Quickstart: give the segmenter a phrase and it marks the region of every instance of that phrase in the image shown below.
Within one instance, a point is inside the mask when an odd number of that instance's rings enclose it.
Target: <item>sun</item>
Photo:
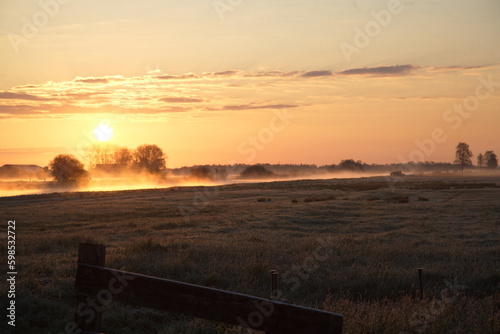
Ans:
[[[98,141],[102,142],[106,142],[110,140],[112,138],[113,134],[113,130],[111,126],[108,123],[102,122],[95,128],[93,132],[94,136]]]

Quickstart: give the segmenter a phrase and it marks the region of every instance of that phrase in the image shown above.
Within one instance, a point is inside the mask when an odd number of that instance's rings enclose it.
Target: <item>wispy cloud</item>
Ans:
[[[244,74],[244,77],[291,77],[299,75],[303,73],[304,72],[295,71],[285,72],[283,71],[274,70],[270,71],[262,71],[247,73]]]
[[[9,116],[18,116],[18,117],[22,116],[31,115],[36,113],[40,113],[35,110],[35,107],[27,105],[0,105],[0,115]]]
[[[107,78],[86,78],[82,79],[78,79],[74,80],[77,82],[86,83],[100,83],[105,84],[109,82],[109,79]]]
[[[188,74],[176,75],[163,75],[155,76],[156,79],[167,80],[173,80],[178,79],[176,80],[183,79],[197,79],[201,77],[193,73],[186,73]]]
[[[67,150],[67,147],[29,147],[27,148],[18,148],[0,149],[0,155],[4,155],[2,154],[9,155],[16,155],[37,154],[52,153],[55,151],[59,151],[59,152]]]
[[[202,102],[205,100],[195,98],[177,97],[172,97],[170,98],[161,98],[160,101],[171,103],[193,103]]]
[[[253,103],[248,103],[250,104],[236,105],[227,105],[222,107],[223,110],[230,110],[234,111],[241,110],[264,109],[275,109],[292,108],[296,108],[300,106],[298,105],[284,104],[266,104],[260,105]]]
[[[463,74],[476,73],[495,65],[484,65],[474,66],[454,65],[439,67],[429,67],[408,64],[404,65],[389,65],[348,69],[336,72],[328,70],[298,71],[264,70],[247,72],[238,70],[170,75],[150,75],[130,77],[115,76],[78,78],[62,82],[49,82],[45,84],[29,84],[18,86],[8,91],[0,91],[0,119],[9,119],[60,117],[85,117],[96,114],[121,114],[129,117],[149,115],[160,115],[167,116],[183,113],[196,112],[196,117],[211,117],[209,111],[232,111],[314,107],[353,99],[352,85],[360,77],[367,82],[379,77],[388,77],[386,84],[396,87],[401,77],[409,77],[432,78],[436,76],[445,76],[455,72]],[[410,98],[422,100],[444,98],[442,93],[437,96],[435,91],[430,90],[421,92],[420,97],[387,93],[387,97],[394,99]],[[380,98],[380,93],[374,94],[367,87],[359,90],[356,99]],[[347,85],[339,85],[339,83],[350,83]]]
[[[0,99],[19,100],[26,100],[39,101],[43,101],[48,100],[45,98],[25,93],[13,92],[7,92],[3,91],[5,92],[0,92]]]
[[[435,67],[430,67],[430,69],[449,70],[465,70],[482,69],[487,68],[493,66],[491,65],[486,65],[472,66],[456,65],[452,65],[454,66]]]
[[[362,68],[355,68],[342,71],[336,74],[343,75],[357,75],[380,76],[397,76],[408,75],[420,67],[413,65],[406,64],[408,65],[383,66],[374,67],[366,68],[368,67]]]
[[[243,71],[233,70],[226,70],[228,71],[213,72],[209,73],[205,73],[205,75],[209,76],[220,77],[235,76],[243,73]]]
[[[306,72],[301,75],[303,77],[318,77],[327,76],[331,76],[333,75],[331,71],[327,70],[322,70],[320,71],[310,71]]]

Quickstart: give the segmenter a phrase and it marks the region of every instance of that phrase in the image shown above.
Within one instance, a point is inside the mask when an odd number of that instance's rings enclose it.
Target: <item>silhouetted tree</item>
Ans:
[[[117,145],[113,145],[108,143],[97,143],[88,148],[86,155],[86,161],[89,168],[92,168],[100,164],[113,164],[115,160],[114,156],[115,152],[119,149]]]
[[[222,180],[223,180],[227,179],[228,175],[228,172],[226,168],[215,168],[215,179]]]
[[[472,166],[472,161],[471,159],[473,155],[469,148],[469,145],[465,143],[461,142],[457,145],[456,150],[456,158],[454,162],[454,163],[459,164],[460,164],[462,168],[462,172],[464,171],[464,167],[467,166]]]
[[[114,151],[113,155],[114,163],[119,165],[125,168],[131,165],[133,161],[133,157],[132,153],[129,148],[123,147],[122,148],[118,148]]]
[[[498,167],[498,160],[496,154],[492,151],[486,151],[485,155],[484,155],[486,166],[493,169]]]
[[[485,161],[486,161],[484,156],[480,153],[477,157],[477,164],[479,167],[483,167],[485,165]]]
[[[254,165],[246,168],[241,172],[240,176],[241,178],[250,179],[264,178],[268,178],[276,176],[276,174],[262,166],[258,165]]]
[[[136,148],[134,152],[134,166],[140,170],[144,170],[151,173],[158,173],[162,170],[166,168],[166,157],[164,153],[161,148],[156,145],[143,145]]]
[[[348,159],[346,160],[342,160],[339,165],[339,169],[343,170],[356,171],[362,171],[364,170],[363,163],[360,161],[355,161],[352,159]]]
[[[191,176],[192,176],[199,179],[213,179],[212,174],[209,168],[205,166],[193,166],[191,170]]]
[[[49,169],[51,173],[57,182],[62,183],[77,183],[88,180],[88,172],[84,168],[83,164],[77,159],[73,155],[61,154],[55,157],[49,164]]]

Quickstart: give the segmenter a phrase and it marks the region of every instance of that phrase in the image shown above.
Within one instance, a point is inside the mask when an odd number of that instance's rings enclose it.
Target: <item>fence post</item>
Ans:
[[[422,274],[423,268],[418,268],[418,272],[419,286],[419,292],[420,300],[422,300],[424,299],[424,295],[423,278],[423,272]]]
[[[278,297],[278,271],[274,270],[272,270],[270,271],[271,275],[271,287],[272,287],[270,299],[277,299]]]
[[[96,309],[91,308],[88,302],[89,297],[77,293],[76,298],[76,305],[74,319],[80,330],[92,332],[99,332],[101,323],[102,312]],[[78,263],[86,264],[104,267],[105,265],[105,255],[106,249],[104,245],[87,243],[83,243],[79,245],[78,258]],[[95,314],[94,317],[88,315],[90,314]]]

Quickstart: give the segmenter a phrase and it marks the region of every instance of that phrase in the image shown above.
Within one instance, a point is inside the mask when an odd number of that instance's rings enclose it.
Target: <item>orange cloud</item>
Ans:
[[[421,93],[421,97],[396,93],[394,89],[402,78],[411,76],[426,77],[445,76],[452,72],[465,72],[483,70],[493,65],[428,67],[406,64],[356,68],[335,72],[328,70],[294,71],[265,70],[250,72],[231,70],[198,74],[190,73],[175,75],[150,75],[131,77],[112,76],[83,78],[78,77],[71,81],[57,82],[35,85],[31,84],[15,87],[11,90],[0,92],[0,119],[61,117],[96,114],[151,115],[197,112],[197,117],[209,117],[202,111],[231,111],[309,107],[339,103],[337,101],[380,99],[383,93],[385,99],[417,98],[422,99],[437,99],[445,95],[432,91]],[[383,83],[390,88],[383,91],[375,91],[350,78],[361,76],[365,78],[387,77],[392,79]],[[255,102],[257,95],[260,102]]]

